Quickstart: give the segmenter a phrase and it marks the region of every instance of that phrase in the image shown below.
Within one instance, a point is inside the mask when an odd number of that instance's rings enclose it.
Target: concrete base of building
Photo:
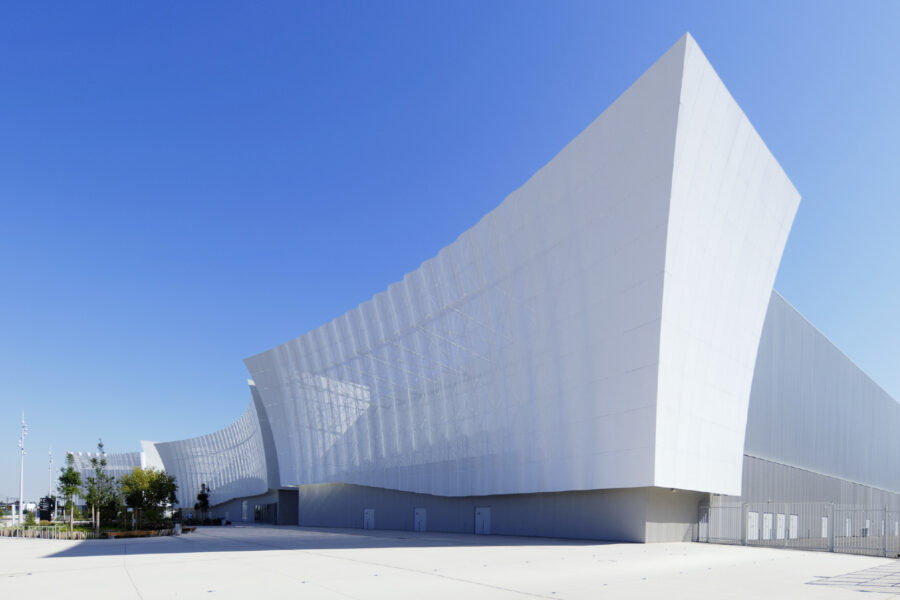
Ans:
[[[302,526],[431,531],[455,533],[474,533],[636,542],[690,541],[695,533],[699,502],[709,494],[653,487],[470,497],[442,497],[348,484],[315,484],[300,486],[298,523]]]

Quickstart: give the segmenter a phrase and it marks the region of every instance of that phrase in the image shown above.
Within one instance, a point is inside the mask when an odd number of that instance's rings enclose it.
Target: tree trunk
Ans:
[[[74,503],[72,500],[70,503],[70,514],[69,525],[70,533],[73,532],[74,522]]]

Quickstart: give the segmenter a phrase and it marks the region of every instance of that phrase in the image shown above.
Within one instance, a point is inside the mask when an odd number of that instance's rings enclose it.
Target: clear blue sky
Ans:
[[[803,196],[775,287],[892,395],[900,397],[900,39],[900,1],[731,3],[388,2],[252,3],[6,3],[0,10],[0,379],[0,496],[18,495],[17,414],[24,408],[29,424],[26,497],[36,498],[48,488],[47,451],[52,444],[58,468],[66,449],[91,450],[100,436],[110,451],[137,451],[139,439],[169,440],[205,433],[232,422],[250,402],[242,359],[295,337],[347,311],[434,255],[528,178],[596,117],[687,30],[694,37]]]

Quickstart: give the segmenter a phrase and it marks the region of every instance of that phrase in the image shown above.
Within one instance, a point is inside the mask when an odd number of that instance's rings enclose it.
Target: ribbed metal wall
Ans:
[[[749,502],[827,502],[845,505],[886,507],[890,510],[900,510],[900,494],[782,464],[767,460],[745,455],[743,468],[742,501]]]
[[[117,479],[123,475],[131,472],[135,467],[141,467],[141,452],[126,452],[124,453],[112,453],[104,454],[107,462],[106,472]],[[83,482],[89,477],[94,476],[95,472],[91,462],[92,458],[100,458],[100,453],[84,452],[74,452],[74,469],[80,473]]]
[[[772,293],[759,348],[749,406],[744,454],[889,491],[900,492],[900,405],[881,388],[777,293]],[[784,485],[793,486],[794,482],[783,480]]]
[[[157,443],[156,447],[167,472],[175,475],[178,486],[177,496],[181,507],[192,507],[203,483],[211,487],[210,504],[218,504],[233,498],[263,494],[268,490],[267,464],[263,440],[255,405],[252,401],[246,412],[232,425],[208,435],[171,442]]]

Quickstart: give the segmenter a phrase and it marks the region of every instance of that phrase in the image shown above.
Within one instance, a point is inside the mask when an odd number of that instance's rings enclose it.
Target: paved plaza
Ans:
[[[413,598],[436,599],[519,598],[585,599],[606,598],[872,598],[900,596],[900,561],[848,555],[689,543],[641,544],[609,544],[564,540],[389,531],[373,531],[253,526],[203,527],[180,537],[75,542],[0,538],[0,598],[49,598],[84,599],[243,598],[380,599]]]

